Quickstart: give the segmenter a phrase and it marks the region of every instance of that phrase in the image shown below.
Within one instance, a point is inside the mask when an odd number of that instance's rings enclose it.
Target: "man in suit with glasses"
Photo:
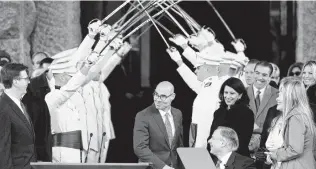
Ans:
[[[34,144],[35,140],[35,136],[32,123],[25,106],[21,101],[22,97],[26,94],[26,90],[29,83],[29,79],[27,67],[21,64],[15,63],[7,63],[1,70],[1,79],[3,84],[5,88],[4,93],[0,97],[0,108],[1,106],[0,114],[0,168],[3,169],[17,168],[22,169],[31,169],[30,162],[36,162],[35,148]]]
[[[134,151],[140,162],[152,162],[154,169],[177,169],[181,168],[180,160],[177,155],[176,149],[179,147],[183,147],[183,136],[182,115],[181,111],[171,106],[172,101],[175,99],[174,86],[169,82],[165,81],[158,84],[153,95],[154,100],[154,104],[146,108],[140,112],[136,115],[134,128],[133,139],[133,143]]]

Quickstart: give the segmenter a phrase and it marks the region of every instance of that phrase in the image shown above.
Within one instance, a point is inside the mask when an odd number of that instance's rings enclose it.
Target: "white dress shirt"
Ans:
[[[220,165],[220,169],[225,169],[226,164],[232,153],[233,152],[230,152],[225,155],[220,159],[221,161]]]
[[[260,97],[259,95],[260,99],[260,104],[262,102],[263,96],[266,89],[266,86],[263,88],[259,90],[260,89],[257,89],[253,84],[254,97],[255,99],[257,95],[257,91],[260,91]]]
[[[166,118],[165,120],[166,117],[165,116],[166,113],[169,113],[169,120],[171,124],[172,134],[174,137],[175,129],[174,122],[173,115],[172,115],[170,110],[169,110],[166,112],[165,112],[161,110],[159,110],[159,111],[165,125]]]

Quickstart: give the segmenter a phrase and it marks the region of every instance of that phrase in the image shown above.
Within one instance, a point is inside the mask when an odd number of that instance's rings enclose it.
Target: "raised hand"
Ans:
[[[100,36],[100,40],[105,41],[107,41],[109,37],[109,33],[110,33],[112,28],[111,27],[110,25],[104,24],[99,27]]]
[[[90,22],[88,26],[89,35],[94,37],[99,31],[99,27],[101,26],[101,21],[97,19],[95,19],[91,21]]]
[[[248,147],[250,151],[254,152],[257,151],[260,145],[261,138],[260,134],[253,134],[252,136]]]
[[[117,37],[109,44],[111,45],[109,45],[112,49],[117,50],[123,45],[123,40],[121,38]]]
[[[88,63],[93,64],[97,62],[99,58],[99,54],[98,53],[93,51],[94,52],[90,52],[92,53],[87,57],[87,61]]]
[[[182,61],[181,55],[180,54],[178,50],[174,47],[169,47],[171,48],[166,49],[167,52],[173,61],[178,62],[178,61]]]
[[[244,52],[246,48],[246,44],[245,44],[244,40],[240,39],[236,39],[238,40],[234,41],[231,43],[234,47],[237,52]]]
[[[128,42],[124,42],[122,46],[118,49],[117,54],[119,56],[123,59],[126,54],[130,51],[132,47]]]
[[[185,45],[186,47],[188,43],[188,39],[182,35],[181,34],[177,34],[173,37],[170,37],[169,40],[179,46],[183,48]]]

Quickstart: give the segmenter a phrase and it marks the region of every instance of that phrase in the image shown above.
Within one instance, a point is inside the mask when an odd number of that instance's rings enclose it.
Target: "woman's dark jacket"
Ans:
[[[235,104],[237,105],[233,105],[228,111],[226,107],[222,106],[217,110],[215,111],[214,115],[214,119],[211,127],[210,134],[208,140],[210,139],[213,133],[217,128],[218,126],[222,126],[229,127],[235,130],[238,136],[239,142],[239,148],[236,153],[238,153],[245,156],[250,156],[250,154],[248,146],[253,132],[254,122],[254,115],[252,111],[247,105],[241,104]]]

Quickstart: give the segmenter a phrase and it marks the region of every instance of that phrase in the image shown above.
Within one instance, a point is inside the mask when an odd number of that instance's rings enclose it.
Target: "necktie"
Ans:
[[[23,110],[23,114],[24,114],[28,122],[31,124],[30,118],[23,103],[21,101],[20,104]]]
[[[218,159],[216,165],[215,164],[216,169],[220,169],[220,165],[222,161]]]
[[[166,113],[165,116],[165,125],[168,136],[169,141],[170,145],[171,146],[173,138],[172,130],[171,125],[169,118],[169,113]]]
[[[261,93],[258,89],[257,94],[255,99],[256,109],[258,111],[260,104],[260,93]]]

